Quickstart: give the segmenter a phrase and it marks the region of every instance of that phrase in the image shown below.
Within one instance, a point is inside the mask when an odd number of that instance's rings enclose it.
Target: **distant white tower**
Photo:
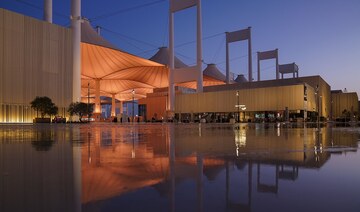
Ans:
[[[73,43],[73,80],[73,102],[80,102],[81,100],[81,51],[80,47],[81,37],[81,0],[72,0],[71,24]]]
[[[44,20],[50,23],[52,23],[52,0],[44,0]]]
[[[169,17],[169,70],[170,68],[169,77],[169,99],[167,107],[167,110],[174,111],[175,101],[175,90],[174,83],[179,82],[179,80],[187,78],[188,79],[195,79],[197,82],[197,92],[203,92],[203,85],[202,62],[202,33],[201,4],[201,0],[170,0]],[[180,71],[183,73],[176,73],[177,71],[174,66],[174,13],[194,6],[197,6],[197,63],[195,67],[183,68],[187,70],[177,70]],[[182,75],[188,75],[186,76],[180,76]]]
[[[249,27],[246,29],[240,30],[232,32],[226,32],[226,83],[229,84],[230,82],[230,68],[229,49],[229,43],[241,41],[246,40],[248,41],[248,73],[249,81],[251,82],[253,77],[252,76],[252,56],[251,37],[251,27]]]

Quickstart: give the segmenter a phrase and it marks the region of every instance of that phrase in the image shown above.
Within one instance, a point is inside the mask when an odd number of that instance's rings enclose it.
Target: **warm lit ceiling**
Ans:
[[[165,65],[149,60],[127,53],[115,47],[96,33],[88,21],[82,22],[81,55],[81,76],[82,98],[84,102],[88,96],[95,97],[95,81],[100,79],[100,95],[111,97],[115,94],[115,98],[121,101],[128,101],[133,98],[138,99],[145,98],[147,93],[152,93],[154,88],[168,87],[168,69]],[[208,76],[204,76],[204,86],[223,84],[223,82]],[[196,88],[196,82],[179,83],[179,86],[191,88]],[[133,89],[136,91],[134,96],[131,94]]]
[[[86,43],[81,43],[82,65],[82,82],[83,94],[87,95],[88,82],[92,95],[95,90],[95,79],[100,79],[100,90],[103,95],[110,96],[113,94],[118,94],[131,93],[132,89],[135,89],[135,93],[141,95],[146,95],[141,91],[151,91],[153,88],[168,87],[168,70],[164,65],[148,60],[121,51]],[[127,99],[118,99],[122,101]]]

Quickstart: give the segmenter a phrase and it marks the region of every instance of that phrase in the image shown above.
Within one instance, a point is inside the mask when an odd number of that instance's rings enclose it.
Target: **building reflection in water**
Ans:
[[[244,126],[239,125],[235,127],[234,128],[235,139],[236,151],[236,155],[239,156],[239,152],[240,148],[245,147],[246,145],[246,127]]]
[[[256,211],[268,208],[261,201],[270,202],[287,194],[289,186],[299,190],[301,186],[314,186],[300,182],[302,171],[316,178],[321,167],[330,160],[331,155],[357,151],[359,135],[355,132],[351,133],[333,128],[324,128],[319,131],[309,128],[282,128],[276,125],[254,124],[225,125],[219,124],[176,124],[124,125],[113,124],[67,125],[57,125],[49,127],[24,126],[0,128],[0,211],[25,211],[30,208],[35,211],[129,211],[171,211]]]
[[[77,155],[74,151],[73,140],[73,132],[64,125],[51,127],[40,125],[4,125],[0,127],[0,211],[57,211],[61,212],[66,211],[77,211],[81,210],[81,201],[80,197],[81,191],[77,191],[81,185],[81,174],[79,169],[75,172],[77,164],[80,168],[80,163],[77,163],[73,156],[80,158],[81,154]],[[79,182],[74,181],[77,178]]]
[[[296,181],[302,169],[318,169],[326,163],[333,152],[338,152],[334,149],[334,141],[338,142],[338,147],[351,147],[341,151],[356,151],[358,134],[345,134],[330,128],[323,128],[320,132],[313,129],[300,128],[284,129],[275,125],[267,126],[261,126],[241,124],[235,129],[229,125],[167,125],[142,125],[127,127],[104,128],[100,126],[91,129],[93,134],[102,136],[90,136],[90,152],[100,152],[92,154],[97,157],[98,165],[83,163],[82,170],[83,193],[82,197],[83,209],[88,210],[108,204],[119,208],[145,209],[138,205],[134,206],[121,200],[129,198],[137,193],[143,193],[150,188],[156,191],[161,198],[153,202],[151,206],[157,205],[161,210],[174,211],[182,210],[211,211],[236,210],[251,211],[254,194],[279,195],[282,180],[292,182]],[[219,208],[207,208],[209,201],[216,196]],[[215,183],[219,189],[212,191],[211,185]],[[236,177],[237,173],[246,177]],[[220,181],[225,182],[221,188]],[[235,187],[240,184],[240,190]],[[112,138],[111,142],[105,141]],[[142,202],[141,198],[136,200]]]
[[[150,128],[140,132],[136,125],[125,127],[119,127],[119,125],[110,125],[106,127],[98,125],[84,130],[89,132],[83,133],[88,135],[86,145],[83,149],[83,156],[82,169],[82,203],[87,210],[87,204],[101,200],[108,199],[132,191],[159,183],[168,177],[169,159],[169,154],[166,134],[167,130],[161,127],[154,131]],[[88,163],[90,155],[92,161],[97,162]]]

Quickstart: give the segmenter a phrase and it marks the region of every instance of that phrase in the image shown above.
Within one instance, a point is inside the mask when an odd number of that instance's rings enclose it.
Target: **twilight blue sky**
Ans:
[[[225,32],[237,30],[252,26],[253,62],[253,75],[256,80],[256,52],[270,50],[278,48],[280,64],[295,62],[300,66],[299,76],[320,75],[330,84],[332,89],[345,89],[360,93],[360,0],[202,0],[203,30],[203,58],[205,63],[216,63],[225,74]],[[158,47],[167,45],[168,39],[168,0],[82,0],[82,15],[90,19],[93,26],[99,25],[103,27],[102,36],[123,50],[142,57],[149,58],[156,52]],[[195,7],[175,14],[175,49],[177,56],[187,64],[194,64],[196,56],[195,42],[196,12]],[[0,7],[41,19],[42,15],[43,0],[0,0]],[[232,43],[230,48],[231,66],[231,71],[237,74],[247,74],[247,42]],[[65,26],[69,26],[70,0],[53,0],[54,10],[54,23]],[[261,63],[263,80],[275,78],[275,60],[268,60]]]

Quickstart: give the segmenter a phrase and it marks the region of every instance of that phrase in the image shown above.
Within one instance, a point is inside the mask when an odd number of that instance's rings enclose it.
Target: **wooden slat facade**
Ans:
[[[263,88],[243,89],[239,90],[239,104],[246,105],[246,111],[256,112],[257,111],[284,111],[286,106],[288,109],[293,111],[306,109],[313,112],[314,107],[316,110],[314,90],[308,85],[308,95],[307,93],[308,100],[306,106],[304,100],[304,84],[298,84],[300,85],[284,86],[280,86]],[[236,94],[237,90],[230,90],[226,91],[212,92],[189,94],[178,94],[176,97],[175,113],[190,113],[213,112],[236,112],[237,98]]]
[[[358,101],[358,96],[356,92],[351,92],[347,93],[333,93],[331,94],[332,102],[332,113],[333,119],[344,117],[343,111],[346,110],[350,112],[353,117],[355,115],[357,118],[359,114]]]
[[[59,26],[2,9],[0,9],[0,122],[31,122],[35,115],[30,108],[30,102],[37,96],[49,96],[59,108],[59,114],[65,116],[65,109],[70,103],[72,99],[72,38],[70,29]]]

